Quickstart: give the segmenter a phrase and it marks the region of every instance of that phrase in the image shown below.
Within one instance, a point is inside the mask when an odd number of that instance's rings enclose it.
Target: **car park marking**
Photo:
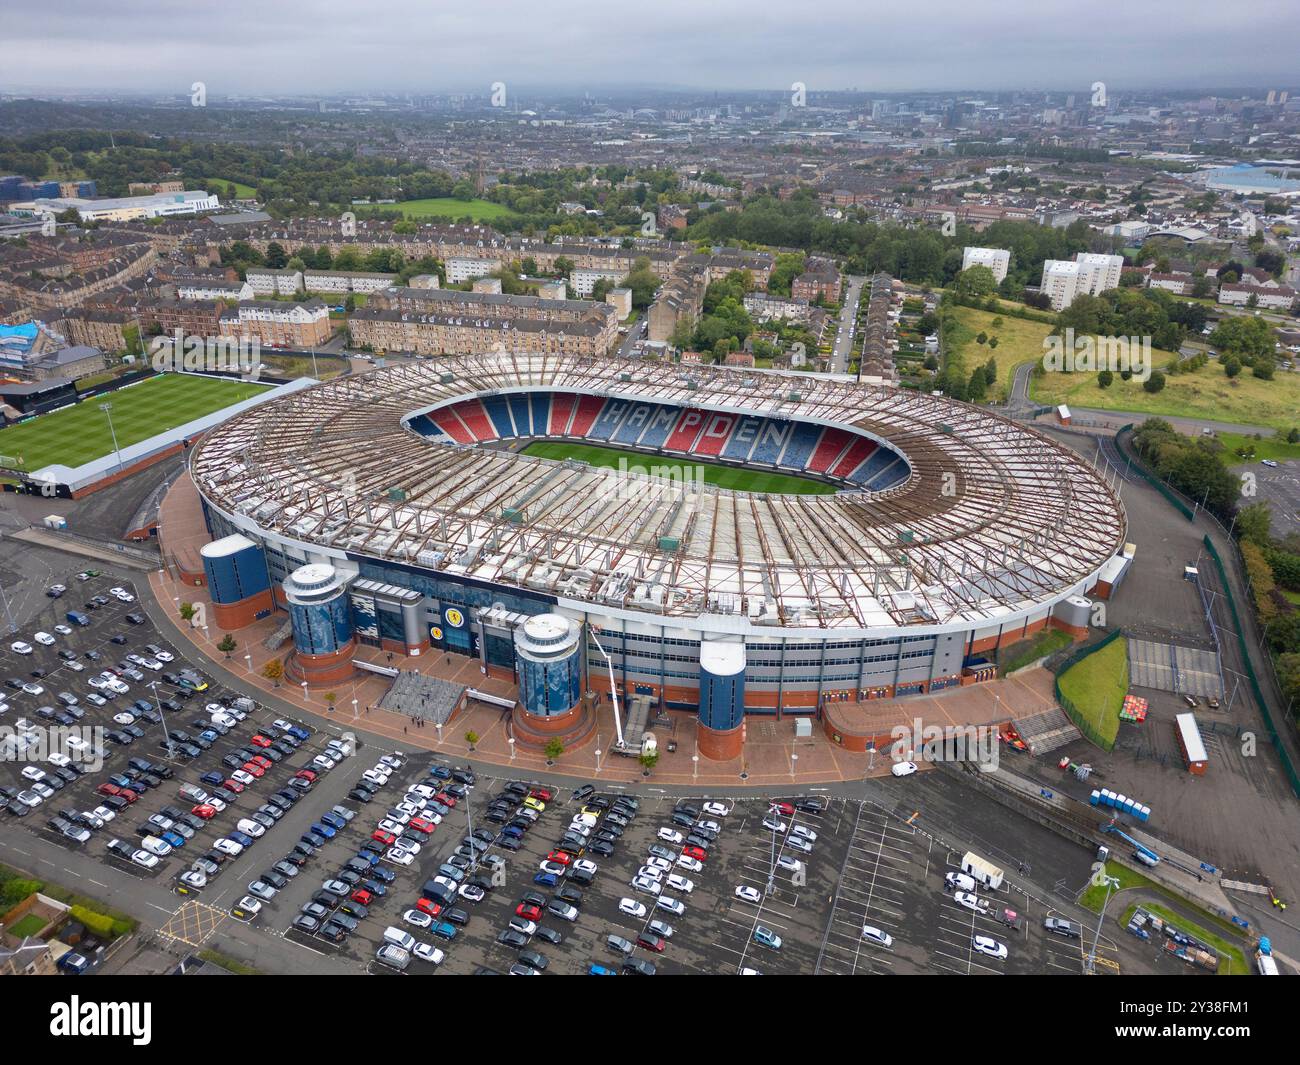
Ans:
[[[226,912],[203,903],[189,899],[176,909],[168,920],[158,931],[161,936],[193,946],[201,945],[213,936],[217,930],[230,917]]]

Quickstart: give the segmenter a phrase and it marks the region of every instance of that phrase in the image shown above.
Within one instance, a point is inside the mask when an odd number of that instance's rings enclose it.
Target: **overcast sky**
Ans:
[[[535,0],[309,0],[239,0],[194,4],[171,0],[61,0],[57,4],[10,3],[0,23],[5,62],[0,66],[0,93],[108,89],[188,93],[192,81],[205,81],[210,95],[275,92],[325,93],[378,90],[487,92],[489,84],[602,91],[622,85],[736,89],[785,89],[800,80],[812,91],[854,87],[866,91],[1049,89],[1077,90],[1103,80],[1112,91],[1138,88],[1297,87],[1294,45],[1300,10],[1297,0],[1253,0],[1242,4],[1186,0],[1004,0],[999,3],[941,0],[919,3],[873,0],[654,0],[648,3]]]

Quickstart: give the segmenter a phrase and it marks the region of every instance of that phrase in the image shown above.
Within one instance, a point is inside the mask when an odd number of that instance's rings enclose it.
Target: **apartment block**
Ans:
[[[993,274],[996,283],[1001,283],[1006,277],[1009,269],[1010,255],[1009,250],[981,247],[965,247],[963,251],[962,271],[974,266],[983,266],[988,268]]]

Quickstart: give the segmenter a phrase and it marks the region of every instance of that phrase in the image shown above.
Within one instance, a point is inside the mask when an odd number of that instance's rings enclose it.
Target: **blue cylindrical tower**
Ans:
[[[741,640],[705,640],[700,644],[699,713],[698,745],[701,755],[717,760],[739,757],[743,734],[746,657],[745,646]]]
[[[515,650],[520,702],[527,713],[544,717],[567,713],[579,703],[582,693],[581,646],[581,627],[577,622],[557,614],[544,614],[529,618],[515,629]]]
[[[295,648],[300,655],[332,655],[352,645],[354,633],[350,608],[346,595],[346,580],[333,566],[323,563],[313,563],[298,568],[282,583],[292,622]]]

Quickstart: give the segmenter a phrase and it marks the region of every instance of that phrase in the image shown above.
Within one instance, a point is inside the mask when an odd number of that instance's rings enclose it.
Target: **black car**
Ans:
[[[533,891],[525,891],[521,896],[521,903],[534,905],[540,908],[544,908],[548,900],[540,893]]]
[[[522,933],[512,928],[507,928],[497,935],[497,942],[508,947],[515,949],[521,949],[526,947],[528,942],[528,937]]]
[[[521,841],[512,837],[502,837],[497,844],[501,848],[511,852],[517,852],[521,846]]]
[[[269,870],[261,875],[260,879],[274,888],[278,891],[284,889],[288,883],[288,878],[273,870]]]
[[[575,906],[580,907],[584,898],[584,893],[579,888],[567,883],[556,891],[556,898]]]
[[[128,623],[135,625],[141,625],[145,623],[145,617],[138,613],[128,613],[125,617]]]
[[[596,788],[591,784],[584,784],[573,791],[573,798],[577,800],[584,799],[594,794]]]
[[[563,938],[560,932],[546,926],[539,926],[534,934],[534,938],[553,945],[559,945]]]
[[[362,788],[358,787],[351,790],[347,793],[348,797],[359,802],[365,803],[371,801],[374,797],[374,793]]]
[[[671,820],[672,824],[679,827],[688,828],[693,828],[696,817],[680,812],[672,814]]]
[[[584,870],[575,870],[569,874],[568,878],[569,884],[576,884],[584,887],[590,885],[594,880],[594,874]]]
[[[587,848],[590,853],[600,857],[609,857],[613,855],[614,851],[614,847],[611,842],[603,840],[597,840]]]
[[[120,634],[116,634],[110,638],[110,642],[117,645],[125,645],[128,641],[124,635]]]
[[[549,963],[547,957],[538,952],[530,950],[521,950],[518,956],[518,960],[522,963],[537,971],[541,971],[545,970]]]
[[[165,671],[160,674],[160,679],[164,682],[171,685],[178,685],[180,680],[178,675],[169,671]]]

